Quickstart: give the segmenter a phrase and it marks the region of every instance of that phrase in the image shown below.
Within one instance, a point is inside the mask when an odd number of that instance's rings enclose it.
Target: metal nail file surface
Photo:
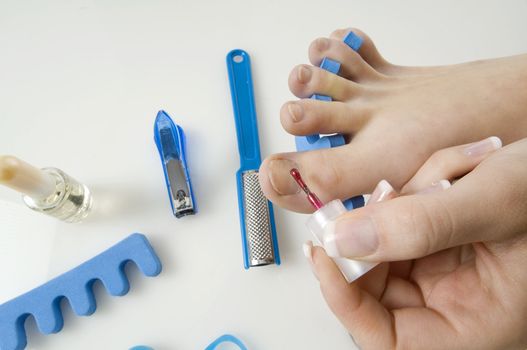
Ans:
[[[235,49],[228,53],[226,58],[233,106],[240,159],[240,169],[236,172],[239,210],[244,262],[244,268],[274,264],[280,264],[280,260],[272,205],[263,194],[258,179],[258,171],[261,163],[261,159],[253,89],[251,71],[250,58],[246,51]]]

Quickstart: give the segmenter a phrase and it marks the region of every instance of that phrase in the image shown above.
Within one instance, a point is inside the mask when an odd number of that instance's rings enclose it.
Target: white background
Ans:
[[[79,264],[133,232],[145,232],[165,266],[161,276],[149,279],[130,268],[131,292],[123,298],[110,297],[99,284],[96,288],[98,310],[90,317],[77,317],[64,302],[65,327],[58,335],[42,336],[31,319],[27,323],[30,349],[124,349],[144,343],[158,349],[202,349],[219,335],[229,331],[241,337],[250,349],[353,349],[349,336],[327,308],[302,253],[301,243],[310,237],[303,226],[306,217],[275,209],[283,265],[243,271],[235,180],[239,160],[224,56],[233,48],[246,49],[252,58],[262,155],[294,149],[293,138],[281,129],[278,113],[281,104],[292,97],[287,87],[287,76],[294,65],[307,62],[307,47],[313,38],[328,35],[333,29],[354,26],[368,32],[387,59],[398,64],[420,65],[445,64],[527,52],[527,1],[319,1],[94,1],[90,0],[54,1],[0,1],[0,6],[0,153],[16,155],[36,165],[59,167],[88,185],[93,190],[97,207],[88,221],[75,225],[60,223],[24,208],[18,195],[0,188],[0,303],[7,300]],[[177,221],[171,214],[158,155],[153,142],[153,122],[158,109],[165,109],[187,132],[189,162],[200,214]]]

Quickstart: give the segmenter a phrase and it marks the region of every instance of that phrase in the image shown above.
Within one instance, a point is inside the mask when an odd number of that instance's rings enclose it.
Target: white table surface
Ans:
[[[4,188],[0,189],[0,303],[7,300],[79,264],[133,232],[145,233],[161,258],[165,270],[157,278],[146,278],[135,269],[129,269],[132,290],[123,298],[110,297],[101,286],[96,287],[97,311],[91,317],[77,317],[64,302],[65,328],[57,335],[41,336],[32,319],[27,322],[30,349],[124,349],[144,343],[158,349],[202,349],[217,336],[227,332],[238,335],[250,349],[353,349],[351,339],[327,308],[302,253],[301,243],[310,237],[303,224],[307,217],[275,209],[283,265],[244,271],[242,262],[235,179],[238,162],[234,124],[224,57],[232,48],[244,48],[252,58],[262,155],[294,149],[293,138],[281,129],[278,112],[281,104],[292,97],[287,86],[288,73],[295,64],[307,62],[307,48],[312,39],[329,34],[335,28],[357,26],[370,34],[386,58],[394,63],[419,65],[442,64],[527,52],[527,2],[523,1],[347,1],[327,0],[322,2],[292,1],[99,1],[92,0],[34,1],[0,1],[0,153],[16,155],[36,165],[59,167],[91,187],[97,207],[91,218],[82,224],[62,224],[24,208],[18,195]],[[177,221],[171,214],[158,155],[153,142],[153,123],[157,111],[164,108],[187,132],[189,161],[200,214]]]

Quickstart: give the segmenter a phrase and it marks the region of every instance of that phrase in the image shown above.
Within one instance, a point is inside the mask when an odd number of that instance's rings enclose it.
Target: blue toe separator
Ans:
[[[161,272],[162,266],[160,261],[146,237],[138,232],[129,236],[117,244],[73,269],[20,296],[0,305],[0,350],[18,350],[26,348],[27,338],[24,323],[28,315],[33,315],[40,332],[44,334],[57,333],[63,328],[63,318],[60,303],[62,298],[66,298],[77,315],[86,316],[91,315],[96,309],[96,301],[92,287],[95,280],[100,280],[112,296],[124,296],[129,290],[129,282],[124,270],[125,264],[129,261],[133,261],[146,276],[156,276]]]
[[[317,133],[313,135],[303,136],[296,136],[295,139],[296,148],[298,152],[317,150],[338,147],[345,144],[345,140],[343,136],[339,134],[320,137]],[[343,39],[343,42],[355,51],[359,50],[363,42],[363,39],[350,31]],[[321,68],[331,73],[338,75],[341,64],[326,57],[322,61],[320,67]],[[355,209],[364,206],[364,197],[360,195],[344,201],[345,207],[349,210]],[[315,94],[310,98],[322,101],[332,101],[332,98],[328,96]]]

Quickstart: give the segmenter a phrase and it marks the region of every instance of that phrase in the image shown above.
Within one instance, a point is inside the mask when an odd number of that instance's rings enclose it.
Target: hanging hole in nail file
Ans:
[[[235,63],[239,63],[243,62],[244,59],[243,56],[239,55],[235,55],[233,58],[233,60]]]

